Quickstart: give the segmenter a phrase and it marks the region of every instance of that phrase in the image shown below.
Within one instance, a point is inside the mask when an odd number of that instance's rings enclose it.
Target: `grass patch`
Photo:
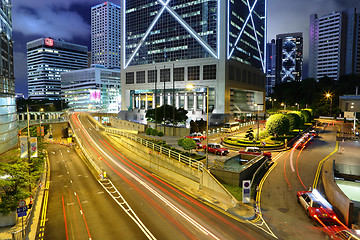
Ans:
[[[237,200],[242,201],[242,188],[238,186],[232,186],[227,184],[223,184],[223,185]]]

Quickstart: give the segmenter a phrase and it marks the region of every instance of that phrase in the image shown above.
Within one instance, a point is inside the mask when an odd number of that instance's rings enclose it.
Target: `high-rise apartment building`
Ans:
[[[280,34],[276,36],[276,83],[285,82],[300,81],[302,80],[303,56],[303,41],[302,32],[297,32],[299,33],[294,33]]]
[[[183,0],[161,1],[150,0],[142,1],[130,1],[122,0],[122,55],[121,82],[122,110],[132,109],[142,115],[136,119],[142,119],[147,109],[164,104],[173,105],[178,108],[182,107],[188,110],[190,119],[202,118],[206,120],[206,91],[209,86],[209,99],[210,124],[219,122],[226,116],[238,116],[258,111],[254,103],[263,104],[265,96],[265,61],[266,19],[266,0],[250,1],[226,1],[218,0],[188,1]],[[196,91],[190,91],[185,87],[190,84],[194,84]]]
[[[266,95],[269,96],[273,91],[274,86],[275,88],[276,80],[275,76],[276,70],[276,43],[274,39],[273,38],[271,42],[266,44]]]
[[[310,16],[310,35],[309,58],[309,76],[318,79],[327,76],[337,81],[341,75],[348,74],[360,74],[360,52],[359,41],[360,37],[359,32],[359,14],[357,14],[355,8],[342,12],[333,12],[325,16],[319,17],[315,14]]]
[[[68,104],[70,110],[77,111],[87,111],[110,112],[116,113],[119,111],[120,101],[120,70],[112,69],[106,69],[104,66],[94,65],[90,68],[65,72],[61,73],[62,85],[62,97]]]
[[[0,51],[1,55],[0,68],[0,153],[3,153],[12,147],[17,144],[17,127],[18,125],[17,120],[15,96],[15,83],[14,78],[13,55],[12,21],[11,12],[11,0],[0,0],[0,16],[1,14],[0,23],[1,23],[0,28],[1,32],[0,36],[1,42]]]
[[[115,68],[120,69],[120,64],[121,54],[120,49],[121,43],[121,39],[120,35],[121,31],[121,7],[110,2],[105,2],[91,8],[91,42],[92,64],[102,65],[108,68]]]
[[[87,48],[86,46],[70,43],[60,40],[49,38],[40,38],[27,43],[27,58],[28,80],[28,94],[31,99],[61,100],[61,73],[67,71],[82,69],[87,67]]]

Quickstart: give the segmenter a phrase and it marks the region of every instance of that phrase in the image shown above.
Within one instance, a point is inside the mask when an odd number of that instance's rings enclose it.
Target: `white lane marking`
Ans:
[[[70,180],[70,183],[72,183],[72,180]]]
[[[63,177],[63,175],[58,175],[58,177]]]
[[[103,154],[117,166],[126,173],[136,180],[142,185],[146,188],[162,201],[171,208],[195,227],[201,231],[206,235],[209,235],[216,239],[221,240],[212,233],[188,215],[178,208],[168,200],[155,190],[131,172],[112,158],[101,148],[99,146],[90,136],[91,135],[87,134],[89,138]]]
[[[71,151],[67,150],[68,153],[71,153],[69,152]]]
[[[69,172],[66,173],[69,174]]]
[[[104,192],[103,191],[99,191],[99,192],[96,193],[98,194],[103,194]]]
[[[50,153],[55,154],[57,154],[53,151]]]
[[[82,216],[83,214],[82,210],[81,209],[80,212]]]

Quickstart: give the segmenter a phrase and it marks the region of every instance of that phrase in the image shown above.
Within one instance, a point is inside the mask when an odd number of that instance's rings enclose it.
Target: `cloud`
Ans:
[[[80,38],[90,37],[90,27],[77,13],[64,11],[58,11],[56,12],[51,9],[45,9],[44,11],[40,11],[35,14],[29,11],[21,9],[13,15],[13,29],[21,32],[25,35],[37,35],[50,36],[56,38],[69,39],[73,39],[76,37],[82,37]]]

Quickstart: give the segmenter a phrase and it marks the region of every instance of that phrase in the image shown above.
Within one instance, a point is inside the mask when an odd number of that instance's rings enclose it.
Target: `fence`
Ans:
[[[153,150],[163,154],[171,158],[183,163],[200,171],[202,171],[204,167],[202,163],[197,161],[190,157],[188,157],[184,155],[170,149],[153,143],[153,142],[149,141],[131,133],[112,128],[105,128],[105,131],[109,133],[115,134],[128,138],[149,148]]]

